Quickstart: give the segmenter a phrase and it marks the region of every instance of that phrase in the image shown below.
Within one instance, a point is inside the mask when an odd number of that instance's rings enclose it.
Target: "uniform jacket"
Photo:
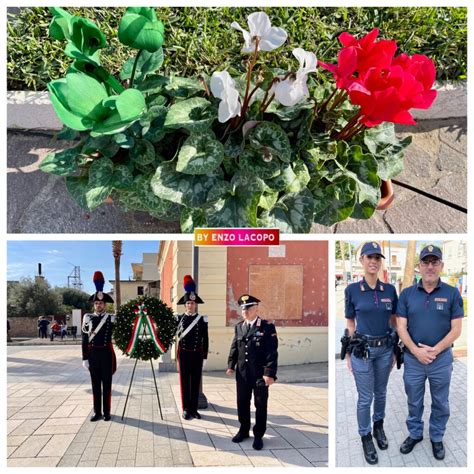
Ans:
[[[202,350],[204,359],[207,359],[209,342],[208,335],[208,326],[207,317],[201,316],[199,321],[184,337],[180,339],[178,345],[180,349],[188,351],[195,351]],[[179,315],[178,316],[178,336],[186,330],[188,326],[192,324],[192,323],[199,314],[189,315],[184,313]]]
[[[235,326],[235,334],[231,346],[228,361],[228,368],[237,371],[237,374],[250,383],[254,383],[257,379],[261,379],[264,375],[276,379],[278,359],[278,338],[274,324],[270,323],[265,320],[258,317],[252,327],[246,335],[243,334],[243,321],[239,323]]]
[[[115,315],[106,313],[107,315],[107,320],[97,334],[93,338],[91,342],[89,340],[92,333],[100,323],[104,314],[86,313],[83,318],[82,333],[82,354],[83,360],[87,360],[89,357],[90,346],[95,347],[103,347],[112,343],[112,333],[115,320]]]

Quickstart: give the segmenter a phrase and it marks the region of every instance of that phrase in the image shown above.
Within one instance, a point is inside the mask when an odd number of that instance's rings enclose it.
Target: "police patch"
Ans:
[[[444,304],[442,303],[436,303],[436,309],[441,311],[444,310]]]
[[[434,301],[437,302],[448,302],[448,299],[446,298],[435,298]]]
[[[433,250],[433,246],[430,245],[428,248],[428,249],[431,253]]]

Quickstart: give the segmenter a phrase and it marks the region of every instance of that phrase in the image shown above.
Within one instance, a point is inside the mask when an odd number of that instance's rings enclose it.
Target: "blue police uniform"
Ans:
[[[370,287],[365,280],[351,284],[345,289],[345,318],[356,320],[356,335],[366,339],[367,343],[366,356],[361,358],[351,354],[352,369],[358,393],[357,414],[359,434],[363,437],[372,432],[370,414],[372,402],[374,402],[373,421],[375,423],[384,419],[385,413],[387,384],[393,361],[393,348],[390,323],[391,316],[396,313],[398,299],[394,285],[382,283],[378,279],[374,290]]]
[[[406,348],[404,360],[404,382],[408,403],[408,416],[406,421],[410,436],[414,441],[423,438],[423,423],[422,418],[424,407],[425,380],[429,379],[432,402],[429,431],[431,442],[442,442],[449,415],[449,390],[453,360],[452,349],[448,348],[438,355],[434,361],[426,365],[421,363]],[[420,343],[433,347],[447,335],[451,329],[451,320],[464,317],[464,313],[462,297],[457,289],[440,281],[434,290],[429,293],[424,289],[421,279],[419,283],[403,290],[401,294],[397,312],[398,317],[407,318],[407,330],[415,345]]]

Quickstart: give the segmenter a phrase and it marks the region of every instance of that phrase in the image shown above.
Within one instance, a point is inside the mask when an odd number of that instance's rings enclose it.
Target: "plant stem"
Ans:
[[[274,92],[270,97],[266,104],[261,106],[261,110],[260,110],[262,114],[265,112],[268,107],[275,97],[275,96]]]
[[[337,87],[330,95],[326,101],[318,108],[317,109],[316,105],[313,113],[315,116],[318,110],[320,111],[325,109],[330,101],[338,91]]]
[[[346,138],[346,136],[350,134],[352,127],[354,127],[357,123],[358,119],[360,118],[362,114],[360,110],[359,110],[340,131],[332,136],[335,140],[342,140]]]
[[[132,71],[130,82],[130,88],[132,88],[134,83],[135,75],[138,62],[139,58],[140,57],[143,50],[139,50],[135,59]]]
[[[330,111],[334,110],[342,101],[344,101],[347,95],[348,94],[344,91],[340,91],[340,93],[335,99],[329,110]]]

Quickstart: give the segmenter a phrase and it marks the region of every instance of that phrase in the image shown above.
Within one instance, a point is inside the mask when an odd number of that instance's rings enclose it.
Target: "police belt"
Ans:
[[[360,333],[356,331],[353,336],[353,338],[362,340],[367,343],[369,347],[381,347],[389,345],[392,345],[392,338],[390,332],[386,335],[381,337],[365,335]]]

